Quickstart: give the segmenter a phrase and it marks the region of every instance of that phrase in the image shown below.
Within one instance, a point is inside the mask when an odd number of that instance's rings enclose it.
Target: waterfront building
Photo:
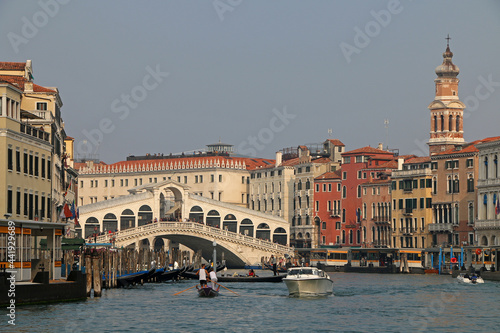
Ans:
[[[321,143],[283,149],[276,153],[276,160],[275,164],[253,170],[250,179],[250,208],[275,216],[281,217],[288,221],[291,227],[290,233],[291,245],[297,248],[318,247],[320,239],[319,233],[320,225],[313,223],[314,211],[313,204],[314,200],[314,178],[328,171],[333,171],[340,167],[341,155],[346,146],[338,139],[329,139]]]
[[[424,248],[431,245],[429,230],[429,226],[432,222],[432,199],[433,187],[431,165],[431,157],[417,157],[411,158],[404,162],[400,159],[398,170],[392,171],[392,247],[399,248]]]
[[[432,246],[467,245],[476,245],[473,228],[477,214],[476,190],[478,171],[478,150],[475,144],[496,139],[495,137],[483,140],[479,140],[456,147],[445,152],[437,153],[431,156],[431,164],[433,188],[432,202],[433,214],[433,222],[429,227],[432,237]]]
[[[310,147],[303,145],[298,147],[296,151],[296,159],[294,165],[294,186],[293,207],[294,213],[291,223],[291,245],[297,248],[309,248],[318,247],[320,243],[320,226],[319,219],[313,220],[314,214],[314,209],[313,204],[315,199],[313,186],[315,178],[322,174],[335,171],[340,167],[341,156],[346,146],[339,140],[330,139],[319,145],[310,145]]]
[[[53,221],[62,221],[60,214],[65,204],[71,204],[64,195],[67,189],[66,176],[66,166],[64,150],[64,142],[66,135],[64,128],[64,124],[61,113],[61,108],[63,104],[57,87],[45,87],[38,85],[33,82],[33,71],[31,59],[25,62],[0,62],[0,80],[10,83],[19,89],[22,93],[22,98],[19,106],[20,120],[25,124],[30,126],[25,129],[34,128],[40,136],[49,136],[50,142],[53,148],[51,153],[40,157],[39,163],[47,163],[46,168],[46,172],[50,173],[52,190],[45,195],[49,200],[50,209],[45,212],[51,214],[45,217]],[[36,211],[34,215],[39,215],[40,211]]]
[[[314,179],[314,223],[320,226],[319,231],[320,246],[329,246],[340,245],[341,227],[340,217],[341,207],[341,174],[339,169],[333,172],[326,172]]]
[[[368,177],[366,182],[361,184],[362,193],[361,230],[361,246],[365,247],[376,248],[381,247],[386,248],[391,246],[391,180],[389,172],[380,172],[377,178]],[[398,162],[389,162],[394,169]],[[362,170],[363,174],[367,170]]]
[[[389,151],[382,150],[382,146],[380,143],[378,148],[365,147],[346,152],[342,154],[341,180],[342,181],[341,198],[341,243],[345,246],[360,246],[363,241],[361,224],[362,216],[363,199],[362,194],[362,184],[378,179],[385,173],[390,173],[390,170],[394,168],[394,153]]]
[[[31,115],[30,111],[23,109],[24,87],[5,80],[5,75],[0,75],[0,157],[0,192],[3,199],[0,203],[0,264],[7,268],[14,268],[17,281],[31,280],[33,274],[40,270],[40,265],[50,272],[50,278],[60,278],[60,269],[56,270],[61,264],[61,240],[65,224],[59,223],[52,223],[52,189],[53,173],[51,168],[52,154],[53,147],[50,134],[38,127],[31,126],[27,121]],[[9,251],[8,243],[9,227],[14,227],[15,237],[15,251]],[[47,239],[48,251],[39,251],[39,243],[42,238]],[[19,63],[0,63],[0,68],[20,68]]]
[[[493,246],[500,245],[500,174],[498,162],[500,155],[500,138],[494,138],[480,142],[476,146],[478,153],[478,162],[477,203],[478,217],[475,223],[475,228],[477,244],[481,246]]]

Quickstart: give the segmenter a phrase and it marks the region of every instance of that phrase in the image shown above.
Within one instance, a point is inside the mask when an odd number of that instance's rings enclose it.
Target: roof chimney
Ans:
[[[383,143],[379,142],[378,145],[377,149],[382,150],[383,150]]]
[[[282,153],[281,151],[277,151],[276,154],[275,167],[277,167],[281,165],[282,163]]]
[[[404,158],[398,158],[398,170],[402,170],[403,168]]]

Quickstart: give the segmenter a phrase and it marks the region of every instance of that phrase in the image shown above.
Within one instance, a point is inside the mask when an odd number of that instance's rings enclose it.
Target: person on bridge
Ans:
[[[198,275],[199,279],[200,285],[202,288],[206,286],[207,286],[207,276],[208,274],[205,268],[205,264],[202,264],[201,268],[198,270],[196,274]]]

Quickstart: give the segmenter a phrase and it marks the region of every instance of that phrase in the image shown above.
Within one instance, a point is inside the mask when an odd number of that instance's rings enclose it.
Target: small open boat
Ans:
[[[484,283],[484,280],[479,276],[473,273],[471,274],[464,273],[460,273],[458,277],[457,275],[457,280],[464,283],[473,284]]]
[[[219,287],[216,289],[212,289],[212,287],[208,286],[201,287],[197,286],[198,294],[199,297],[217,297],[219,294],[219,290],[218,292]]]

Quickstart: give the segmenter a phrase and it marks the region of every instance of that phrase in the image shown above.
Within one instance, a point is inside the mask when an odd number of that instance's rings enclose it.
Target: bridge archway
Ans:
[[[135,227],[135,215],[132,210],[128,209],[126,209],[121,213],[120,222],[120,230],[124,230]]]
[[[138,217],[138,226],[141,226],[146,224],[152,222],[153,218],[153,212],[150,206],[148,205],[143,205],[139,208]]]
[[[221,223],[221,219],[220,214],[217,210],[210,210],[207,214],[206,221],[206,225],[218,228],[220,228]]]
[[[262,223],[257,226],[256,234],[256,238],[261,239],[267,240],[271,240],[271,233],[269,225],[266,223]]]

